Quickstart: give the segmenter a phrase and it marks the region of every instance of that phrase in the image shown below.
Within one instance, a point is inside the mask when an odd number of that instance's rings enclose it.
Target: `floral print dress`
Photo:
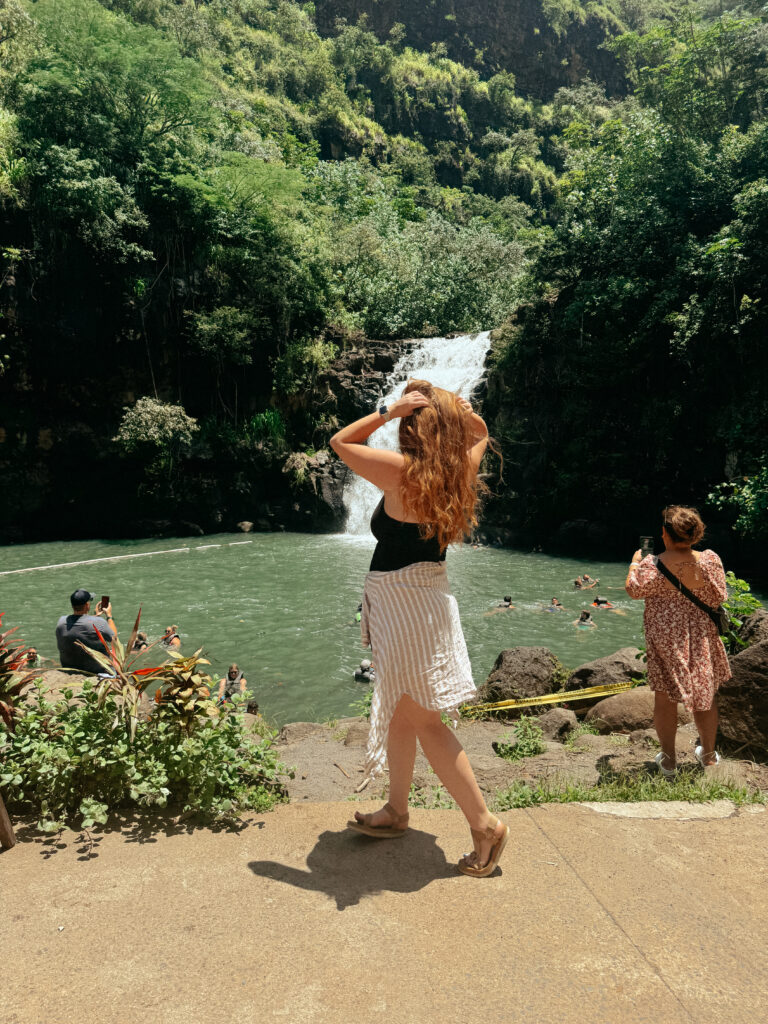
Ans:
[[[726,652],[713,620],[667,581],[656,567],[653,555],[649,555],[630,571],[626,587],[629,596],[635,599],[645,599],[644,626],[647,650],[648,684],[652,691],[663,691],[672,701],[683,702],[690,711],[704,711],[710,709],[718,687],[732,676]],[[697,562],[703,581],[694,591],[697,597],[715,609],[727,598],[724,570],[719,556],[711,550],[704,550]]]

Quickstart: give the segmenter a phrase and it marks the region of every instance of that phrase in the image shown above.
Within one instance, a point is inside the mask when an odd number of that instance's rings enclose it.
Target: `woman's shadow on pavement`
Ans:
[[[441,878],[455,877],[458,873],[456,866],[447,861],[443,852],[437,847],[435,835],[410,828],[404,837],[390,840],[365,837],[350,830],[322,832],[308,857],[306,871],[273,861],[251,861],[248,866],[257,875],[286,883],[308,891],[322,892],[334,899],[339,911],[358,904],[362,898],[384,891],[414,892]]]

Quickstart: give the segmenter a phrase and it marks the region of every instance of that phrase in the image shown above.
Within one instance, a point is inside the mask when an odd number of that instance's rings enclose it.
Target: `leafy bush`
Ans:
[[[143,397],[138,400],[133,407],[126,407],[117,435],[112,439],[126,452],[133,452],[139,449],[148,447],[169,453],[189,446],[198,428],[196,420],[185,413],[183,407],[162,402],[149,397]]]
[[[508,739],[500,740],[494,744],[495,752],[502,758],[513,761],[532,756],[536,756],[544,751],[542,729],[535,717],[527,716],[521,716],[514,729],[515,737],[514,742]]]
[[[15,719],[18,713],[18,707],[23,691],[35,676],[35,672],[26,672],[26,656],[29,650],[20,642],[14,642],[9,639],[18,627],[14,627],[0,633],[0,720],[9,731],[13,731]],[[2,625],[3,612],[0,612],[0,630]]]
[[[373,694],[373,688],[370,688],[363,696],[360,700],[355,701],[350,704],[350,709],[357,715],[370,719],[371,709]]]
[[[222,707],[216,719],[200,716],[191,730],[182,729],[174,718],[157,712],[139,721],[133,739],[115,693],[103,694],[88,680],[75,700],[71,690],[64,693],[64,700],[54,704],[46,698],[46,688],[38,683],[32,705],[26,708],[13,733],[0,725],[0,783],[9,802],[39,815],[38,827],[43,831],[56,831],[70,821],[84,828],[106,822],[109,812],[122,807],[164,807],[170,805],[216,818],[231,816],[242,810],[266,810],[285,797],[280,777],[287,773],[271,746],[275,733],[261,742],[247,729],[237,709],[240,702]]]
[[[756,472],[739,480],[719,485],[707,498],[717,508],[735,513],[734,527],[742,536],[756,540],[768,537],[768,458],[764,457]]]
[[[243,430],[246,437],[254,443],[261,443],[268,441],[277,444],[285,440],[286,432],[286,425],[280,412],[275,409],[268,409],[260,413],[254,414],[246,423]]]

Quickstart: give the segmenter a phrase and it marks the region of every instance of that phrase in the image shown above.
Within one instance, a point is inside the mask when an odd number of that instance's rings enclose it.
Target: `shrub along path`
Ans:
[[[748,1024],[763,1019],[768,999],[768,896],[763,884],[767,814],[762,807],[697,806],[693,810],[726,817],[672,821],[655,816],[671,806],[633,805],[650,818],[617,817],[572,804],[505,812],[513,833],[499,869],[486,880],[459,875],[453,865],[470,840],[457,811],[415,809],[409,834],[393,843],[366,839],[345,829],[349,803],[295,803],[249,819],[239,832],[176,827],[144,833],[128,826],[97,835],[90,849],[72,832],[44,841],[21,826],[17,848],[0,856],[4,972],[0,1012],[4,1024],[224,1024],[278,1021],[330,1024],[481,1022],[684,1024],[705,1019],[727,1024]]]

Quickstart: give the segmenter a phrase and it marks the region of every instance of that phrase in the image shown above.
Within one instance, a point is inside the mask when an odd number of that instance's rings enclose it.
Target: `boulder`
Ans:
[[[733,678],[720,687],[718,698],[720,732],[726,739],[739,744],[748,744],[757,748],[768,749],[768,639],[756,643],[730,658]]]
[[[645,671],[645,663],[638,659],[639,649],[634,647],[626,647],[611,655],[602,657],[578,667],[571,675],[565,685],[566,691],[574,691],[598,685],[609,685],[626,682],[643,675]],[[591,707],[603,698],[596,697],[577,702],[581,709]]]
[[[559,663],[553,654],[545,647],[516,647],[501,652],[497,659],[485,684],[479,689],[478,700],[483,703],[539,696],[553,692],[555,688],[555,674]]]
[[[622,732],[632,732],[653,728],[654,694],[647,686],[641,686],[632,690],[602,699],[587,711],[586,721],[598,728],[601,733]],[[678,725],[683,725],[693,720],[691,714],[682,704],[678,702]]]
[[[577,726],[577,717],[573,711],[555,707],[538,717],[537,721],[542,730],[543,737],[548,740],[561,740]]]
[[[41,671],[38,675],[47,691],[45,695],[46,700],[53,702],[63,699],[64,691],[73,690],[75,696],[79,695],[84,682],[89,679],[96,681],[96,676],[92,674],[82,673],[72,670],[65,670],[58,668],[52,668]],[[36,689],[32,686],[26,689],[25,693],[31,698]]]
[[[768,640],[768,609],[760,608],[747,617],[738,631],[738,635],[741,640],[750,645]]]

